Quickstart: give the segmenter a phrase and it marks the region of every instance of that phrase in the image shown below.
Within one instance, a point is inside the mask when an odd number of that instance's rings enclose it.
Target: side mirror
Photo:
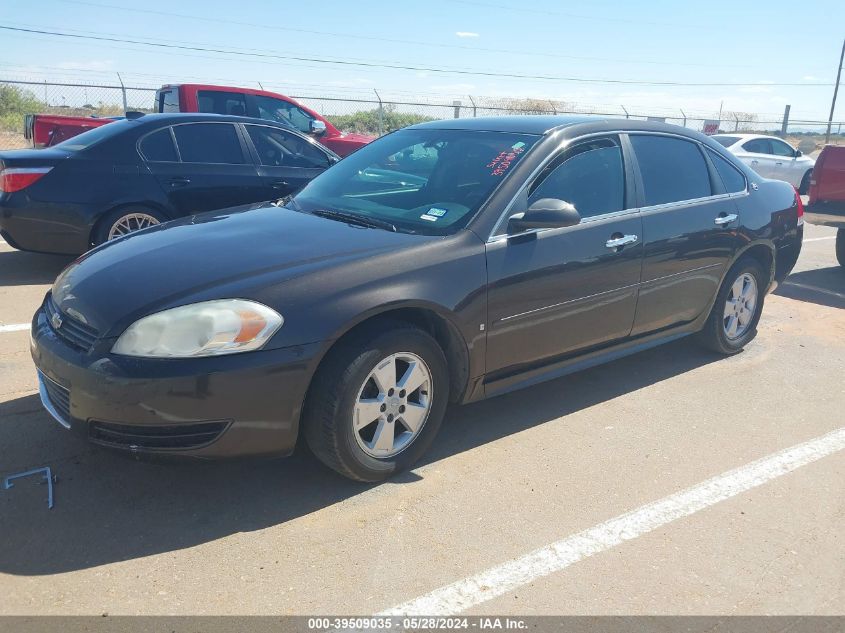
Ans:
[[[319,137],[326,133],[326,124],[322,121],[314,119],[310,121],[310,133],[314,135]]]
[[[545,198],[536,201],[525,211],[510,216],[508,223],[508,233],[514,234],[533,229],[552,228],[559,228],[577,225],[581,220],[580,214],[571,203],[562,200],[550,198]]]
[[[797,157],[801,157],[803,154],[801,150],[800,149],[796,149],[794,155],[797,159]]]

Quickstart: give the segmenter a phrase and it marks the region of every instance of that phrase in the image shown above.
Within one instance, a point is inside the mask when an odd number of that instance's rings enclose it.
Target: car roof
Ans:
[[[650,121],[593,115],[513,115],[508,116],[450,119],[421,123],[409,127],[413,129],[471,130],[544,135],[562,130],[569,136],[573,137],[583,134],[618,131],[629,132],[643,131],[671,133],[697,139],[706,138],[700,132],[679,126],[656,121]]]
[[[712,136],[727,137],[734,137],[741,141],[745,141],[753,139],[761,138],[776,139],[781,140],[777,136],[760,134],[742,133],[723,132]]]

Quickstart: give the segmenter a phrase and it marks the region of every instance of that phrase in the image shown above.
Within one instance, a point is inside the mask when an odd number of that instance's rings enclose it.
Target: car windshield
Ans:
[[[307,212],[331,211],[391,224],[398,230],[433,235],[453,234],[467,223],[506,175],[540,137],[536,135],[483,131],[427,129],[406,129],[385,136],[363,147],[309,183],[289,204],[294,209]]]
[[[729,136],[715,135],[711,137],[711,138],[722,145],[724,147],[729,147],[735,144],[741,138],[734,136]]]
[[[116,135],[127,129],[133,123],[129,120],[122,119],[99,126],[75,136],[55,145],[55,147],[67,151],[80,151],[86,149],[103,140]]]

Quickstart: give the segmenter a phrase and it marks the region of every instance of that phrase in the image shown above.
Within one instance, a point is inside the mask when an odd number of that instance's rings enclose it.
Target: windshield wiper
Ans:
[[[329,219],[341,221],[371,228],[379,228],[393,232],[397,232],[396,226],[388,221],[352,213],[338,211],[326,209],[318,209],[311,212],[312,214]]]

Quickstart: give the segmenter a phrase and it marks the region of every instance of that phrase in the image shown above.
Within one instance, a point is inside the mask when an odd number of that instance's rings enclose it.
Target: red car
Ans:
[[[296,129],[313,137],[340,156],[345,156],[372,141],[374,137],[358,134],[341,132],[321,115],[288,97],[272,92],[242,88],[195,84],[164,85],[156,93],[155,110],[162,113],[186,112],[191,113],[211,113],[259,118],[290,124]],[[104,118],[43,114],[27,115],[25,122],[25,136],[37,148],[50,147],[90,129],[109,123],[122,117]]]
[[[838,262],[845,268],[845,146],[826,145],[821,152],[816,161],[810,181],[809,200],[805,213],[808,222],[837,228],[836,251]]]
[[[273,92],[251,89],[198,84],[163,85],[156,93],[156,108],[158,112],[197,112],[244,116],[286,122],[301,132],[314,136],[324,145],[343,158],[360,147],[372,141],[374,137],[357,134],[344,134],[319,114],[290,98]]]

